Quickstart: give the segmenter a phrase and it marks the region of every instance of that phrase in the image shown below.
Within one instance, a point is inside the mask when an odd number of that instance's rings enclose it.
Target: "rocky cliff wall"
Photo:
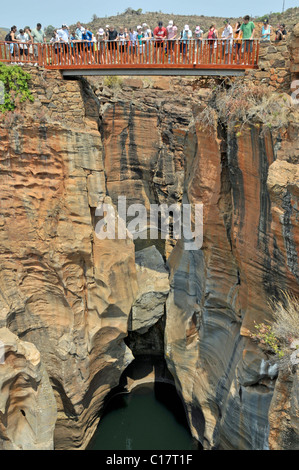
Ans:
[[[128,240],[118,243],[111,241],[101,241],[94,237],[94,211],[101,196],[106,193],[101,140],[96,121],[85,119],[83,92],[79,83],[64,83],[58,75],[51,79],[51,74],[45,78],[42,71],[33,78],[36,102],[21,112],[2,119],[1,131],[1,324],[27,342],[34,344],[40,353],[56,398],[58,418],[55,430],[55,448],[79,448],[87,443],[96,425],[97,413],[104,397],[110,389],[118,384],[120,374],[133,358],[123,339],[127,334],[128,317],[137,287],[133,242]]]
[[[191,201],[202,200],[204,204],[204,247],[199,253],[186,252],[179,244],[174,249],[169,260],[171,268],[171,293],[168,299],[166,331],[166,347],[169,366],[189,406],[190,422],[196,436],[198,428],[202,430],[200,438],[208,448],[234,449],[238,448],[257,449],[268,448],[268,411],[275,385],[275,376],[268,367],[263,367],[268,358],[250,341],[250,332],[254,331],[254,324],[271,318],[267,302],[280,288],[298,292],[298,267],[289,261],[298,258],[298,239],[297,222],[287,222],[284,217],[287,210],[296,220],[298,196],[292,192],[287,209],[283,202],[298,175],[298,167],[283,160],[277,161],[274,153],[272,136],[268,132],[263,138],[255,128],[248,128],[239,139],[233,134],[227,134],[225,139],[215,132],[209,137],[199,129],[200,125],[195,123],[194,130],[198,140],[196,157],[189,160],[192,167],[187,183],[188,196]],[[198,427],[202,416],[198,412],[198,407],[203,412],[206,428]],[[287,254],[290,236],[293,254]]]
[[[269,366],[266,355],[249,339],[254,323],[271,318],[267,300],[281,288],[298,293],[298,115],[295,110],[283,132],[272,134],[269,130],[249,125],[239,134],[214,120],[207,132],[197,116],[211,95],[215,80],[173,79],[134,79],[63,81],[58,73],[34,69],[31,84],[36,101],[1,119],[1,216],[0,327],[5,328],[39,351],[50,395],[55,397],[57,410],[49,409],[51,423],[56,421],[54,443],[56,449],[85,448],[95,429],[104,400],[134,358],[130,349],[148,351],[150,346],[163,354],[184,402],[192,433],[208,448],[261,449],[270,447],[287,448],[282,429],[276,430],[281,394],[276,388],[277,376]],[[126,195],[128,203],[157,204],[163,203],[202,202],[204,206],[204,243],[202,249],[194,252],[184,250],[183,242],[170,240],[100,240],[95,236],[96,208],[100,201],[116,203],[119,195]],[[10,429],[20,416],[26,419],[34,405],[29,404],[25,417],[20,404],[7,412],[13,421],[1,416],[0,439],[22,448],[39,446],[37,435],[24,444],[21,432]],[[151,337],[155,321],[165,326],[164,343]],[[155,244],[155,257],[147,255],[147,247]],[[45,446],[53,447],[53,436],[47,435]],[[168,265],[162,266],[156,250],[162,254]],[[44,426],[44,416],[42,412],[37,425]],[[1,388],[5,385],[0,364]],[[271,402],[272,419],[267,418]],[[14,387],[5,393],[14,396]],[[135,250],[143,250],[140,254],[135,259]],[[147,335],[143,343],[144,327]]]

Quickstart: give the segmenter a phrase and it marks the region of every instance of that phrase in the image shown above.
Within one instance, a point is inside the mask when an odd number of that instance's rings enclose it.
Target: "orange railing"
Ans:
[[[86,41],[82,42],[75,41],[68,44],[61,43],[41,44],[29,44],[0,42],[0,62],[15,63],[36,63],[41,66],[52,69],[71,69],[104,68],[108,69],[121,68],[184,68],[231,69],[257,68],[259,53],[259,40],[248,41],[218,40],[205,40],[185,40],[165,41],[161,44],[151,39],[140,44],[123,44],[117,41],[104,41],[95,43]]]

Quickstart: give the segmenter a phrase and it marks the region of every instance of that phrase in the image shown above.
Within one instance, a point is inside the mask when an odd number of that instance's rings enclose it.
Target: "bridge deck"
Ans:
[[[185,41],[185,44],[175,40],[157,44],[155,41],[148,41],[143,44],[131,45],[123,45],[119,42],[102,41],[97,43],[86,42],[73,42],[69,44],[58,43],[44,44],[29,44],[0,42],[0,62],[37,64],[48,69],[61,70],[64,76],[77,75],[235,75],[242,74],[247,69],[258,68],[259,46],[259,40],[237,42],[239,41],[207,40],[200,41],[194,40]]]

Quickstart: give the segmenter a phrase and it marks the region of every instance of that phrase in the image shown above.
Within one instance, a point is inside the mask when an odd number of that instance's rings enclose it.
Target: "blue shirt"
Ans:
[[[265,29],[265,27],[263,24],[262,31],[262,39],[266,39],[270,41],[271,26],[269,24]]]
[[[185,30],[183,32],[182,39],[185,41],[181,41],[184,43],[182,44],[188,44],[188,42],[192,37],[192,31],[188,30],[189,31]]]
[[[92,41],[92,32],[91,32],[87,30],[86,31],[85,33],[82,33],[82,40]]]
[[[73,41],[76,41],[77,40],[75,36],[71,35],[70,38],[71,43],[71,47],[73,47]]]

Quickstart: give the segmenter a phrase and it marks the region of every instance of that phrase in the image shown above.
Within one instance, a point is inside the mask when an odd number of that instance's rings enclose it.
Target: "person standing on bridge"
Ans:
[[[46,37],[44,32],[42,29],[42,25],[39,23],[38,22],[36,28],[32,30],[31,34],[33,39],[34,44],[38,44],[42,44],[46,42]],[[34,47],[34,54],[37,59],[38,56],[38,46],[36,45]],[[43,54],[43,52],[41,49],[41,54]]]
[[[232,48],[233,38],[233,30],[229,22],[229,20],[224,20],[225,27],[222,33],[222,38],[225,39],[222,43],[222,56],[226,55],[225,56],[225,64],[230,63],[231,63]]]
[[[59,63],[60,46],[59,44],[60,40],[56,29],[54,29],[52,35],[51,40],[50,38],[50,43],[54,48],[55,59],[56,63]]]
[[[29,44],[28,48],[29,56],[30,60],[33,60],[33,39],[30,27],[29,26],[25,26],[24,29],[25,33],[29,36]]]
[[[159,20],[158,26],[156,26],[153,32],[155,41],[154,47],[155,45],[155,60],[154,58],[155,63],[159,63],[159,61],[162,62],[162,56],[164,48],[164,42],[167,38],[167,31],[165,27],[163,27],[163,22]]]
[[[19,47],[20,59],[21,59],[24,54],[25,58],[25,60],[28,56],[28,47],[27,45],[30,39],[27,33],[26,34],[22,28],[21,30],[20,28],[19,33],[16,37],[17,40],[21,43]]]
[[[108,42],[108,52],[109,56],[110,64],[114,63],[116,59],[115,55],[117,47],[118,33],[115,29],[113,25],[112,24],[109,28],[108,33],[108,38],[107,36]]]
[[[241,22],[237,22],[234,29],[234,39],[235,45],[234,43],[235,53],[236,63],[239,64],[240,62],[240,53],[241,49],[242,39]]]
[[[131,63],[135,63],[135,59],[137,43],[137,31],[136,31],[131,28],[129,30],[129,61],[130,59]]]
[[[209,63],[212,63],[213,59],[214,51],[217,47],[218,36],[218,32],[216,28],[215,24],[212,24],[209,29],[207,38],[209,50]]]
[[[145,44],[145,48],[146,58],[147,63],[149,63],[152,49],[151,47],[152,43],[153,34],[149,26],[145,23],[143,23],[142,26],[142,32]]]
[[[192,38],[192,32],[189,27],[189,25],[185,25],[184,28],[184,29],[181,34],[181,40],[183,56],[183,62],[185,65],[188,50],[189,42]]]
[[[69,37],[70,35],[68,27],[66,24],[62,24],[62,26],[59,30],[58,28],[57,32],[60,42],[64,45],[67,45],[69,42]],[[66,50],[67,50],[67,47],[62,48]]]
[[[61,45],[60,50],[60,58],[61,62],[67,62],[68,55],[69,51],[69,30],[67,25],[63,23],[61,28],[57,30],[57,34],[59,38],[59,41]]]
[[[194,65],[198,62],[199,64],[198,56],[201,52],[201,48],[203,35],[203,30],[199,27],[201,26],[196,26],[195,30],[194,30],[195,48],[195,58]]]
[[[6,45],[10,48],[9,49],[10,55],[14,57],[17,55],[18,51],[17,41],[16,36],[17,28],[15,25],[11,27],[10,32],[6,35],[5,39],[9,44]]]
[[[105,32],[103,28],[99,28],[98,32],[96,34],[97,43],[98,47],[99,55],[99,60],[101,64],[103,64],[105,59],[105,42],[106,36]]]
[[[79,61],[81,61],[81,55],[83,51],[83,42],[82,38],[83,32],[85,28],[83,27],[79,21],[78,21],[76,25],[75,36],[77,44],[76,43],[76,48],[78,56]]]
[[[129,33],[125,32],[124,27],[120,27],[119,30],[118,37],[119,45],[120,59],[122,63],[124,63],[127,51],[128,41],[128,34]]]
[[[77,25],[75,32],[76,39],[79,41],[82,41],[82,36],[84,29],[84,28],[78,20],[76,27]]]
[[[243,18],[243,23],[240,28],[243,34],[242,55],[243,53],[244,55],[244,50],[247,54],[247,56],[245,59],[243,55],[243,63],[249,64],[248,63],[249,57],[249,53],[251,56],[253,49],[253,40],[255,29],[255,25],[251,20],[250,22],[250,17],[251,16],[247,15]]]
[[[88,64],[94,63],[93,48],[94,50],[94,41],[93,43],[94,36],[92,32],[84,28],[83,32],[82,33],[82,40],[84,43],[84,48],[86,52],[88,59]]]
[[[142,31],[142,27],[143,26],[139,25],[137,27],[137,38],[139,54],[139,63],[143,63],[142,62],[144,47],[144,40],[145,42]]]
[[[167,29],[167,44],[168,62],[170,63],[174,63],[175,53],[175,42],[177,37],[178,31],[177,26],[174,24],[172,20],[170,20],[168,25],[166,29]]]
[[[78,56],[79,52],[78,45],[78,41],[76,35],[75,30],[73,30],[70,32],[69,41],[69,45],[71,54],[72,62],[75,63],[76,63],[76,59]]]

